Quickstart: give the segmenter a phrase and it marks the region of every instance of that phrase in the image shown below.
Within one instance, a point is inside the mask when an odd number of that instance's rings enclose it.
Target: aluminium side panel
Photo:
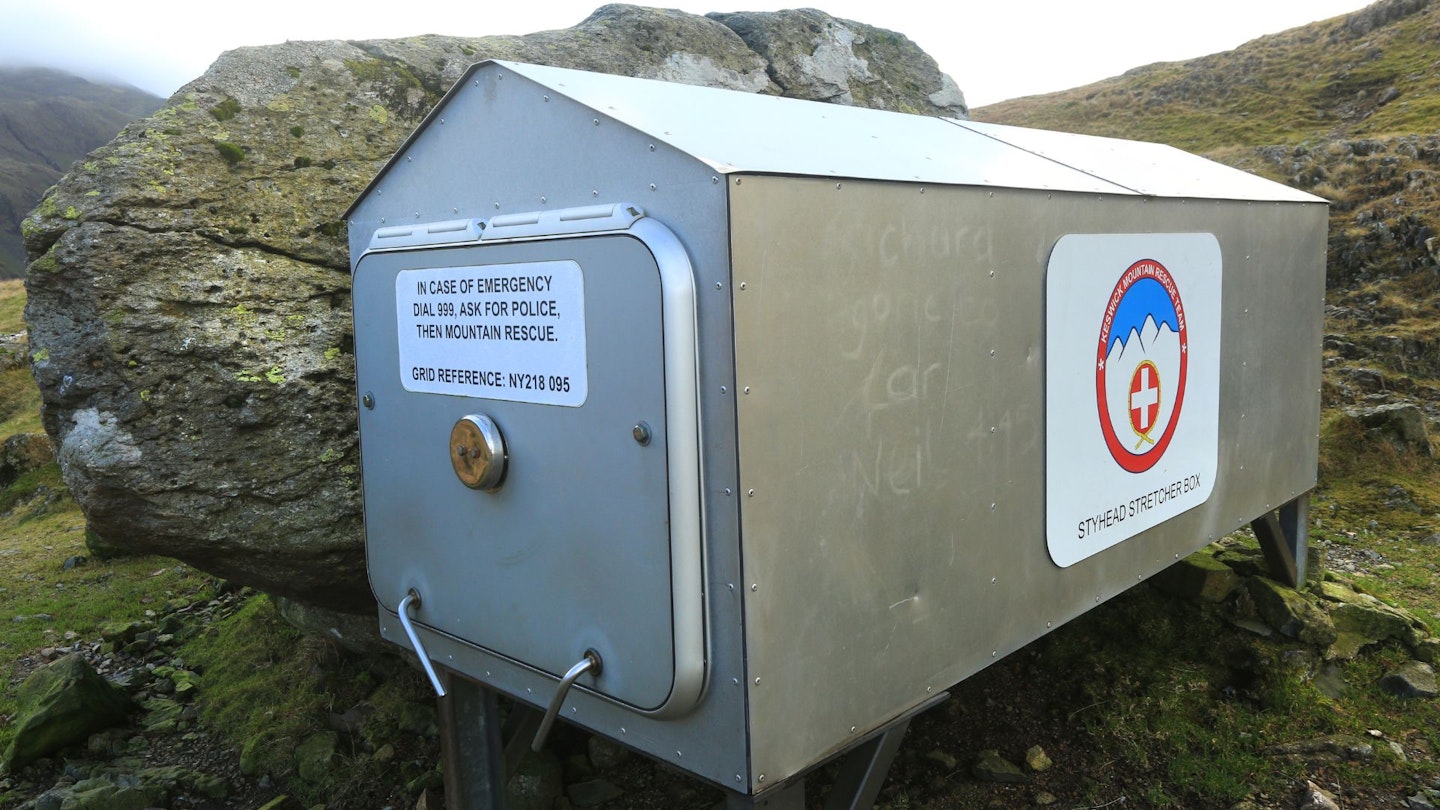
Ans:
[[[1315,484],[1326,212],[1323,205],[1203,201],[743,175],[731,184],[742,549],[754,790],[801,771],[875,727]],[[1067,481],[1047,479],[1047,405],[1047,288],[1047,275],[1064,236],[1161,237],[1177,234],[1181,243],[1212,243],[1221,278],[1205,328],[1220,328],[1211,370],[1214,430],[1208,497],[1123,541],[1059,561],[1046,540],[1047,487],[1065,488]],[[1103,300],[1087,332],[1075,339],[1092,346],[1105,317]],[[1073,406],[1096,414],[1094,389]],[[1108,270],[1107,290],[1127,270]]]

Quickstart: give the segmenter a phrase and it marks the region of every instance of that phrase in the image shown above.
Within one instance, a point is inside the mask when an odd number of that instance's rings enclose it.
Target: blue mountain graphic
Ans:
[[[1113,351],[1116,343],[1125,344],[1133,330],[1137,335],[1142,332],[1147,317],[1154,318],[1157,327],[1168,323],[1173,332],[1179,333],[1178,315],[1169,295],[1158,280],[1146,277],[1136,282],[1128,289],[1117,310],[1111,329],[1111,340],[1106,353]]]

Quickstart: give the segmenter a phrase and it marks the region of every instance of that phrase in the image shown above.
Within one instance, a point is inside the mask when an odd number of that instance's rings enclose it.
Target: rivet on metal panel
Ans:
[[[649,189],[654,192],[657,188],[657,187],[655,183],[649,183]]]
[[[728,487],[723,489],[724,495],[728,497],[732,495],[732,489]]]
[[[721,282],[717,282],[715,283],[715,287],[718,291],[719,290],[723,289],[723,283]]]
[[[1053,194],[1047,194],[1046,197],[1047,200],[1049,200],[1053,199]]]
[[[485,670],[485,677],[491,677],[491,672],[487,670],[486,672]]]
[[[594,198],[598,197],[598,190],[592,190],[592,198]]]
[[[361,401],[365,408],[373,410],[376,403],[372,392],[366,392],[362,397]]]
[[[933,687],[927,685],[926,690],[927,694],[933,692]]]
[[[633,426],[632,433],[634,440],[642,446],[649,446],[652,434],[648,423],[641,421]]]
[[[765,775],[761,773],[758,777],[758,782],[763,783],[765,780]]]
[[[592,124],[595,126],[599,126],[600,122],[598,118],[594,118],[596,119],[592,119]]]
[[[651,152],[655,152],[656,148],[654,144],[649,144],[648,149]]]
[[[998,657],[998,650],[992,650],[992,658]]]
[[[752,584],[751,588],[752,592],[758,591],[758,583],[752,583]]]
[[[732,678],[732,683],[735,685],[739,685],[739,679],[737,678]]]
[[[737,177],[735,179],[735,185],[741,185],[741,178]]]
[[[571,710],[573,715],[574,714],[578,711],[577,707],[572,706]]]
[[[718,176],[712,176],[711,181],[712,179],[712,184],[718,184],[719,180]]]
[[[543,101],[548,103],[550,99],[549,95],[545,93],[542,97]]]
[[[1098,604],[1101,600],[1101,596],[1097,595],[1095,598],[1095,602]]]
[[[623,734],[627,734],[628,732],[626,728],[624,727],[620,727],[620,732]]]
[[[443,118],[439,119],[439,125],[444,125],[447,121]]]
[[[990,429],[990,433],[993,434],[997,432],[997,428],[993,425]]]
[[[727,586],[728,589],[733,592],[735,589],[734,583],[728,583]]]
[[[925,194],[926,190],[924,187],[921,187],[920,190],[920,194]]]
[[[991,503],[990,506],[990,510],[993,511],[996,509],[997,504],[995,503]]]
[[[458,207],[452,207],[452,214],[458,214]]]
[[[743,782],[742,776],[740,774],[736,774],[734,778],[737,783]]]
[[[992,192],[988,192],[988,196],[989,198],[993,198],[995,196],[993,190]]]
[[[541,195],[543,196],[540,196],[540,201],[543,205],[547,203],[547,198],[545,195]]]
[[[413,162],[413,156],[407,156],[406,161],[409,162]]]
[[[741,282],[739,286],[741,290],[746,290],[747,288],[747,283],[745,282]]]
[[[1053,627],[1053,622],[1049,621],[1046,622],[1046,627],[1049,628]]]
[[[751,392],[751,387],[748,386],[744,387],[743,392],[745,395],[749,395]]]
[[[998,581],[998,577],[992,577],[991,580],[991,584],[996,584]]]
[[[499,210],[501,206],[499,202],[494,202],[493,205],[494,209]]]
[[[761,682],[761,678],[757,676],[754,680],[754,684],[758,686]]]
[[[755,494],[755,490],[754,489],[751,489],[747,490],[747,497],[749,497],[753,498]]]
[[[842,188],[842,184],[840,183],[836,183],[836,189],[839,190]]]
[[[676,756],[677,758],[681,758],[683,757],[683,753],[679,750],[676,751]]]
[[[852,734],[856,733],[857,727],[855,726],[851,726],[850,729],[850,733]]]
[[[721,386],[720,391],[723,395],[724,394],[728,393],[728,388],[725,386]]]
[[[383,225],[386,221],[386,218],[381,216],[380,221]]]
[[[995,271],[993,269],[989,271],[988,276],[992,279],[995,275]]]
[[[421,214],[420,212],[416,211],[414,215],[416,219],[420,218]]]

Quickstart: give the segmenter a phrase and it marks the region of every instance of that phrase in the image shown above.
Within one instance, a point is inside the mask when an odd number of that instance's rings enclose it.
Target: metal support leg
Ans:
[[[539,710],[522,703],[514,702],[502,730],[504,745],[503,759],[505,776],[507,780],[515,774],[524,758],[530,751],[530,744],[538,730],[545,714]]]
[[[867,810],[873,806],[913,718],[946,700],[949,693],[942,692],[878,729],[839,756],[837,777],[825,804],[825,810]],[[755,796],[727,791],[726,810],[804,810],[804,775]]]
[[[438,700],[446,806],[450,810],[503,810],[505,802],[507,752],[502,748],[501,726],[496,693],[476,683],[443,670],[447,695]],[[519,743],[523,751],[528,737]]]
[[[910,716],[892,725],[881,734],[846,753],[839,763],[840,768],[837,778],[825,806],[826,810],[867,810],[873,806],[910,723]]]
[[[1276,511],[1267,513],[1251,522],[1251,526],[1259,542],[1268,567],[1275,577],[1292,588],[1297,588],[1305,581],[1308,545],[1309,492],[1283,505]]]

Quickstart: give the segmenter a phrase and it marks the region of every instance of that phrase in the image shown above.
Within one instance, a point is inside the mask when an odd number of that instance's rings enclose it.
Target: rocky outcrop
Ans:
[[[813,8],[772,12],[713,13],[707,16],[728,26],[768,62],[769,76],[786,96],[922,114],[935,114],[936,107],[945,115],[966,118],[969,112],[962,92],[951,78],[939,72],[937,65],[902,34],[831,17]]]
[[[31,357],[44,400],[44,419],[68,484],[99,541],[164,554],[268,591],[332,608],[362,610],[370,603],[363,562],[344,210],[446,89],[476,60],[500,58],[951,116],[965,112],[959,90],[907,38],[812,11],[708,18],[671,11],[607,5],[575,28],[523,36],[471,39],[437,36],[370,42],[295,42],[228,52],[152,117],[134,124],[67,175],[23,224],[27,248]]]
[[[91,734],[123,720],[134,706],[128,695],[98,674],[82,656],[71,654],[33,673],[21,685],[17,694],[18,711],[14,736],[3,757],[5,767],[12,768],[85,739]]]

